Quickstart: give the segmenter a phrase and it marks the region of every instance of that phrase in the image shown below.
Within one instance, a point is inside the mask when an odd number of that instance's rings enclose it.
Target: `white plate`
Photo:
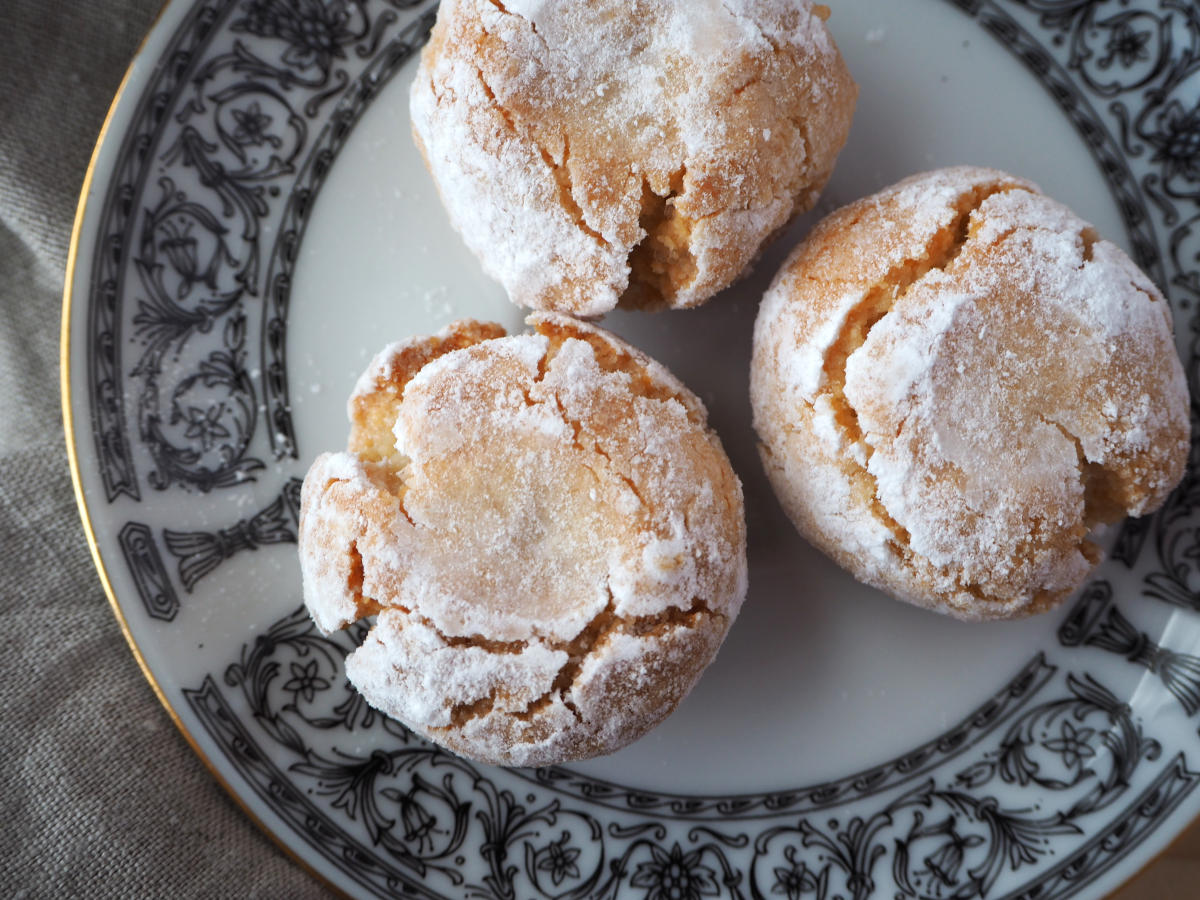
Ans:
[[[202,757],[260,824],[322,876],[351,895],[474,897],[947,897],[1100,896],[1130,876],[1200,812],[1200,521],[1191,477],[1160,516],[1111,531],[1112,561],[1061,611],[1022,623],[969,626],[906,607],[859,586],[800,540],[779,510],[757,461],[746,393],[750,333],[758,297],[810,214],[767,254],[752,277],[697,312],[612,316],[605,323],[662,361],[703,397],[747,490],[752,591],[720,657],[678,712],[653,734],[608,759],[538,771],[486,769],[447,755],[369,710],[346,685],[340,663],[357,634],[321,637],[301,609],[294,541],[298,480],[315,453],[345,444],[344,398],[369,356],[386,342],[472,314],[518,328],[521,317],[453,235],[409,138],[406,87],[433,14],[430,4],[395,0],[179,0],[168,7],[133,66],[97,149],[76,229],[64,324],[67,426],[86,527],[114,606],[151,681]],[[1196,372],[1200,172],[1200,13],[1190,3],[1063,0],[842,0],[829,22],[862,90],[852,137],[821,206],[824,211],[916,171],[958,162],[992,165],[1032,178],[1126,247],[1170,296],[1189,373]]]

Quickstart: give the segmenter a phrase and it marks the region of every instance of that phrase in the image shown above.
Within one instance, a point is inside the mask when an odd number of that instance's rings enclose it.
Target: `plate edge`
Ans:
[[[164,23],[168,9],[175,4],[175,0],[163,0],[126,68],[99,130],[85,171],[69,239],[63,287],[59,348],[60,401],[66,451],[76,506],[94,567],[109,605],[127,645],[155,696],[189,747],[241,811],[280,850],[323,886],[344,900],[355,900],[294,850],[252,810],[204,751],[182,720],[147,664],[119,604],[100,551],[83,489],[72,406],[70,350],[71,346],[71,316],[79,246],[99,158],[117,110],[124,99],[136,65],[143,59],[150,39]]]

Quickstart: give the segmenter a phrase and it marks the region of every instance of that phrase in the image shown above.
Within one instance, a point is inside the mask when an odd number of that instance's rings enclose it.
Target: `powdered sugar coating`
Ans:
[[[641,0],[633,5],[613,2],[494,2],[490,0],[444,0],[410,97],[414,132],[456,230],[518,304],[591,316],[611,310],[623,297],[628,305],[695,306],[731,282],[756,255],[763,242],[797,213],[813,205],[847,136],[856,90],[818,12],[809,0]]]
[[[499,327],[463,321],[434,337],[393,344],[373,361],[352,396],[350,451],[318,457],[303,484],[300,544],[306,603],[318,625],[328,631],[378,611],[379,618],[363,646],[347,659],[347,674],[369,702],[457,752],[494,764],[535,765],[609,752],[649,730],[685,695],[715,652],[746,594],[746,561],[741,489],[697,399],[656,363],[601,330],[553,314],[531,318],[536,333],[505,337]]]
[[[861,579],[916,604],[970,619],[1014,617],[1048,609],[1083,581],[1100,556],[1087,537],[1094,525],[1157,508],[1182,475],[1188,444],[1188,396],[1173,339],[1169,307],[1156,288],[1116,246],[1100,239],[1087,224],[1029,184],[996,171],[963,167],[916,176],[829,216],[795,252],[766,295],[755,330],[752,399],[766,466],[780,499],[802,533]]]

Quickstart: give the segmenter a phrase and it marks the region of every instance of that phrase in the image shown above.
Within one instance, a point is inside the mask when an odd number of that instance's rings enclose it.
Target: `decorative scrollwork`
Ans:
[[[231,526],[212,532],[183,532],[164,528],[163,535],[166,548],[173,555],[179,558],[178,569],[179,578],[188,592],[192,591],[199,580],[213,571],[223,562],[240,552],[257,550],[260,546],[296,542],[299,518],[301,479],[292,478],[285,485],[279,496],[267,506],[248,519],[240,519]]]
[[[134,583],[148,615],[152,618],[170,622],[176,616],[180,604],[167,574],[153,537],[153,533],[148,525],[132,521],[126,523],[119,532],[118,539],[124,557],[134,579]]]
[[[432,18],[411,13],[405,22],[396,11],[417,5],[406,0],[228,0],[201,4],[176,39],[144,115],[135,152],[124,159],[102,215],[106,246],[94,273],[89,354],[90,393],[99,456],[109,498],[139,496],[137,450],[147,454],[152,468],[144,477],[155,490],[182,487],[206,492],[252,481],[265,466],[254,444],[280,458],[297,454],[289,412],[283,337],[294,250],[331,159],[380,85],[424,42]],[[140,344],[133,367],[122,370],[123,334]],[[124,403],[136,409],[136,442],[129,440]],[[151,200],[145,185],[157,184],[157,197]],[[339,128],[322,127],[327,118],[339,122]],[[140,290],[129,288],[133,274]],[[252,346],[262,357],[251,361]]]
[[[369,842],[355,850],[399,879],[416,877],[426,890],[483,900],[513,900],[517,897],[730,897],[800,896],[868,898],[890,881],[898,898],[988,897],[996,883],[1035,882],[1039,872],[1076,849],[1100,870],[1112,861],[1085,841],[1138,781],[1142,767],[1162,752],[1113,693],[1088,675],[1038,679],[1003,716],[990,715],[987,704],[969,719],[985,723],[954,766],[947,765],[797,812],[792,796],[813,796],[814,788],[801,788],[759,798],[693,798],[699,813],[659,816],[674,800],[642,790],[645,808],[601,806],[561,794],[553,785],[582,778],[564,770],[524,773],[480,769],[423,740],[366,707],[343,678],[341,658],[361,640],[367,626],[356,624],[348,635],[323,636],[300,607],[243,648],[240,660],[227,669],[224,680],[239,696],[227,699],[216,694],[214,682],[187,694],[219,739],[224,718],[254,723],[261,745],[244,725],[229,753],[260,759],[291,759],[284,770],[244,765],[264,793],[278,777],[323,813],[307,810],[294,827],[319,830],[308,841],[323,848],[351,846],[360,827]],[[721,811],[741,804],[756,814],[733,820]],[[340,836],[332,842],[322,835],[339,820]],[[1183,768],[1178,774],[1189,787],[1199,777]],[[469,856],[475,861],[464,875],[461,862]],[[1111,852],[1128,849],[1118,840]]]

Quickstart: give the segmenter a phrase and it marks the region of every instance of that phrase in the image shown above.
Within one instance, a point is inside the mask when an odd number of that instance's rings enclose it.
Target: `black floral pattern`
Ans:
[[[336,60],[345,59],[347,46],[362,40],[368,32],[370,23],[362,3],[343,0],[250,0],[244,4],[245,16],[231,26],[231,31],[251,33],[260,37],[281,39],[286,45],[282,58],[286,65],[302,70],[313,67],[327,72]]]
[[[812,894],[822,897],[826,896],[828,871],[814,872],[803,859],[797,859],[797,848],[790,846],[784,852],[784,858],[789,865],[774,868],[775,882],[771,888],[771,893],[783,895],[789,900],[799,900],[803,895]]]
[[[547,873],[554,888],[559,887],[565,880],[578,878],[581,872],[577,863],[581,853],[580,849],[569,845],[570,833],[564,831],[559,839],[548,844],[539,850],[533,850],[531,845],[527,845],[527,853],[531,854],[529,865],[534,872]]]
[[[700,851],[696,850],[685,854],[677,842],[669,852],[653,845],[649,847],[652,859],[638,864],[637,869],[630,881],[630,887],[646,889],[645,900],[699,900],[703,897],[720,895],[715,872],[700,863]]]
[[[946,897],[953,896],[960,891],[964,864],[970,852],[984,846],[987,842],[986,836],[968,828],[965,833],[960,830],[958,817],[950,813],[941,822],[927,823],[919,812],[914,814],[912,826],[906,836],[898,841],[893,867],[896,882],[904,892],[916,896]]]
[[[636,808],[598,807],[556,792],[556,780],[514,771],[480,769],[420,739],[366,707],[341,674],[341,658],[359,642],[367,626],[357,624],[349,635],[322,636],[301,607],[249,644],[223,677],[232,694],[222,693],[214,679],[187,694],[191,707],[254,789],[269,798],[285,783],[293,802],[272,804],[320,854],[367,860],[390,885],[418,884],[435,895],[477,899],[638,896],[652,900],[718,897],[868,898],[891,882],[898,898],[992,897],[994,886],[1030,884],[1074,858],[1073,890],[1121,857],[1193,788],[1200,777],[1176,759],[1156,775],[1151,770],[1163,751],[1113,693],[1088,675],[1059,674],[1038,660],[1032,691],[1015,681],[1019,700],[999,717],[987,717],[988,704],[967,718],[989,722],[959,756],[926,775],[840,795],[843,800],[794,810],[789,794],[814,795],[810,788],[740,800],[753,814],[741,820],[724,816],[710,798],[693,798],[702,813],[681,821]],[[1110,827],[1121,820],[1126,826],[1114,836]],[[1105,832],[1103,847],[1088,836]],[[862,772],[846,781],[863,784]]]
[[[94,339],[89,366],[96,441],[109,498],[139,498],[144,484],[158,491],[182,488],[202,492],[236,487],[260,476],[266,454],[281,458],[296,456],[288,402],[284,334],[290,267],[310,204],[328,169],[318,161],[334,154],[351,130],[319,127],[329,115],[349,127],[393,71],[422,43],[433,20],[429,11],[402,25],[396,10],[415,3],[356,0],[212,0],[197,5],[168,54],[172,60],[134,154],[121,168],[102,215],[110,230],[109,249],[97,259],[93,292],[111,299],[90,306]],[[232,41],[230,49],[207,56],[197,50],[222,31],[255,39]],[[156,196],[138,187],[149,168],[157,169]],[[126,402],[131,402],[137,419],[136,442],[126,432]],[[136,348],[131,366],[123,367],[131,344]],[[252,346],[262,355],[251,363]]]
[[[1096,755],[1090,744],[1096,733],[1095,729],[1085,728],[1076,729],[1069,720],[1065,719],[1061,722],[1061,737],[1045,741],[1044,748],[1060,755],[1066,768],[1075,771],[1075,781],[1091,773],[1083,765],[1086,759]]]
[[[1146,129],[1142,136],[1156,150],[1150,161],[1161,166],[1163,184],[1175,186],[1169,189],[1174,196],[1188,196],[1177,187],[1182,182],[1200,182],[1200,103],[1187,110],[1179,100],[1173,100],[1154,116],[1152,127]],[[1185,190],[1190,192],[1193,188],[1190,184]]]
[[[277,148],[282,145],[282,139],[271,133],[272,117],[263,113],[259,101],[254,101],[242,109],[232,108],[230,113],[236,125],[232,138],[233,142],[239,145],[252,145],[257,147],[267,144]]]
[[[318,676],[317,669],[318,664],[316,660],[312,660],[302,665],[297,663],[290,663],[292,678],[283,685],[283,691],[292,693],[296,698],[293,705],[302,697],[306,703],[311,703],[314,699],[317,691],[327,690],[330,686],[330,682]]]
[[[1115,63],[1125,69],[1129,69],[1138,63],[1150,59],[1149,43],[1154,34],[1148,30],[1139,30],[1128,21],[1118,21],[1110,25],[1110,36],[1105,47],[1107,53],[1098,63],[1098,68],[1107,69]]]

